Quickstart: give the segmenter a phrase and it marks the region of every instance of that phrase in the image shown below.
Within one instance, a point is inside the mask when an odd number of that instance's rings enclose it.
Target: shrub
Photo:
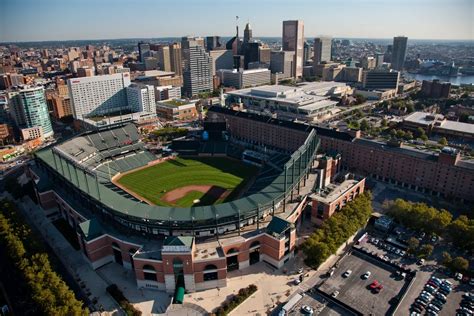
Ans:
[[[252,284],[247,287],[239,290],[237,295],[233,295],[227,302],[227,300],[222,303],[220,307],[219,307],[214,311],[217,316],[226,315],[247,299],[250,296],[255,292],[256,292],[258,288],[255,284]]]
[[[116,284],[111,284],[113,285],[108,286],[106,290],[119,304],[124,310],[128,316],[138,316],[142,315],[142,312],[136,309],[128,300],[123,294],[121,290],[118,288]]]

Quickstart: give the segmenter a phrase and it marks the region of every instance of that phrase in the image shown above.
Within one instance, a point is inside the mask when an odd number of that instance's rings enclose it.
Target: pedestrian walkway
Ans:
[[[89,298],[96,310],[103,310],[99,315],[122,315],[123,313],[118,305],[106,291],[107,284],[92,268],[83,256],[80,250],[76,251],[50,221],[45,215],[44,210],[38,205],[34,204],[30,198],[27,196],[19,200],[15,201],[27,220],[37,228],[54,251],[65,267],[74,278],[81,288],[84,294]],[[7,193],[3,193],[2,198],[14,199]]]

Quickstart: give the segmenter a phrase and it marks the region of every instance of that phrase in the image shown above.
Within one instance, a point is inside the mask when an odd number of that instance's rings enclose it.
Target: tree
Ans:
[[[418,127],[415,134],[417,138],[421,138],[423,136],[421,135],[426,135],[425,130],[423,128],[419,127]]]
[[[412,132],[408,131],[406,132],[405,133],[405,137],[404,135],[405,140],[411,140],[413,139],[413,135]]]
[[[397,133],[395,129],[391,129],[389,132],[389,134],[392,138],[396,136]]]
[[[457,257],[452,260],[451,265],[452,270],[459,272],[462,272],[467,271],[467,270],[469,266],[469,261],[466,259],[462,257]]]
[[[443,138],[439,139],[438,144],[445,146],[448,145],[448,142],[446,138],[445,137],[441,137]]]
[[[414,237],[411,237],[408,241],[408,252],[413,254],[416,253],[416,252],[418,248],[420,243],[418,239]]]
[[[422,134],[424,135],[420,136],[420,139],[425,142],[429,139],[428,138],[426,134]]]
[[[385,128],[386,126],[387,128],[388,122],[386,118],[385,118],[384,117],[381,121],[381,126]]]
[[[448,252],[444,251],[441,255],[442,256],[441,261],[442,264],[447,267],[450,266],[450,265],[452,261],[452,257],[451,256]]]
[[[404,131],[400,129],[401,130],[397,130],[396,132],[396,136],[398,139],[402,139],[405,135],[405,132]]]
[[[424,244],[420,249],[418,253],[419,256],[424,258],[429,257],[432,253],[434,249],[433,245],[429,244]]]
[[[405,105],[407,106],[406,107],[407,113],[410,113],[414,112],[415,109],[414,108],[413,104],[409,103]]]
[[[362,131],[366,131],[368,130],[370,126],[367,120],[365,119],[363,119],[360,123],[360,128]]]

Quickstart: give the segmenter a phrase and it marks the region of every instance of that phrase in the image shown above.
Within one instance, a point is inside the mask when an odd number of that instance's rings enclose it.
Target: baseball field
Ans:
[[[246,186],[258,172],[257,168],[237,160],[225,157],[194,157],[192,158],[179,158],[171,159],[149,167],[125,174],[116,181],[118,185],[133,195],[140,197],[152,204],[164,206],[186,207],[219,204],[234,199]]]

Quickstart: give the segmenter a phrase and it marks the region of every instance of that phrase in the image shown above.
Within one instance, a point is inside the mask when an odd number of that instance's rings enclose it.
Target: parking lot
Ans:
[[[405,281],[395,276],[396,268],[368,257],[364,258],[364,255],[357,255],[353,253],[342,260],[332,276],[330,277],[321,285],[320,290],[330,295],[338,291],[337,299],[366,315],[384,315],[395,302],[393,298],[397,296],[405,283]],[[384,287],[377,294],[369,288],[371,284],[375,280]],[[365,280],[361,277],[367,271],[371,271],[371,276]],[[343,277],[343,273],[350,269],[353,272],[347,277]]]
[[[461,283],[458,281],[441,273],[437,272],[431,273],[429,266],[423,268],[417,273],[417,278],[410,289],[407,293],[405,299],[401,302],[396,315],[409,315],[411,306],[419,296],[423,290],[425,285],[429,280],[431,276],[434,276],[441,279],[445,279],[452,283],[453,285],[451,293],[446,296],[447,300],[438,314],[441,316],[445,316],[456,315],[456,311],[460,306],[461,301],[464,294],[470,291],[474,291],[474,286]]]
[[[304,296],[302,300],[296,305],[288,315],[289,316],[297,316],[301,315],[301,307],[305,305],[310,306],[313,310],[315,315],[326,316],[343,316],[348,315],[348,311],[334,303],[327,300],[321,295],[315,292],[311,293],[313,294],[308,294]]]

